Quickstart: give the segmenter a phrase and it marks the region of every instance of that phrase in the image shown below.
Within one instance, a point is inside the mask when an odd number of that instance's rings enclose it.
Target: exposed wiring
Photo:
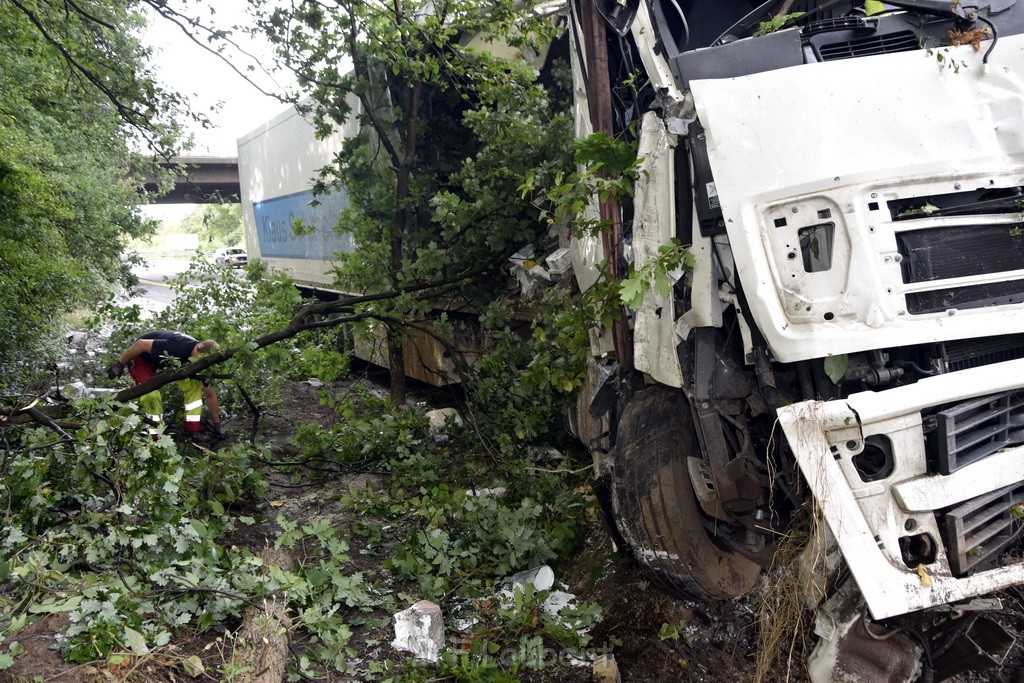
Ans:
[[[901,368],[908,367],[910,368],[919,374],[926,376],[932,376],[938,374],[938,370],[926,370],[924,369],[914,362],[909,360],[899,360],[892,363],[895,366]]]
[[[680,50],[681,51],[685,50],[688,46],[690,41],[690,32],[687,20],[685,14],[677,0],[670,0],[671,3],[676,10],[681,20],[684,31],[684,40]]]
[[[978,20],[985,24],[990,30],[992,34],[992,43],[986,51],[981,62],[985,65],[988,65],[988,60],[991,53],[995,47],[998,38],[997,34],[997,30],[993,22],[979,14],[980,8],[976,5],[961,5],[958,9],[965,10],[974,10],[973,16],[968,17],[972,20]]]
[[[976,13],[975,18],[988,26],[992,33],[992,40],[991,44],[984,54],[982,61],[983,64],[987,65],[989,57],[995,46],[997,41],[997,31],[995,25],[989,19]]]

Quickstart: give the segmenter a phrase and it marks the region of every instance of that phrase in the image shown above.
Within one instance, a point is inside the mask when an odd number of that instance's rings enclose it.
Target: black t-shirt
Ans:
[[[158,330],[141,335],[140,339],[153,339],[152,352],[144,352],[141,356],[147,360],[152,366],[158,368],[167,364],[165,357],[177,358],[183,364],[190,362],[192,350],[199,341],[182,333],[169,330]]]

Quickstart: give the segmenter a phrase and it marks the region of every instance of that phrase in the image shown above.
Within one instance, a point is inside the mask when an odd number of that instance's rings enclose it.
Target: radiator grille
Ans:
[[[916,50],[920,48],[918,38],[914,32],[909,30],[821,45],[819,49],[819,53],[823,61],[828,61]]]
[[[990,565],[997,560],[1004,549],[1019,533],[1022,524],[1019,516],[1024,510],[1024,483],[1001,489],[960,504],[940,514],[939,519],[951,569],[955,576],[964,576]]]
[[[1024,237],[1016,233],[1020,225],[989,225],[950,226],[897,233],[897,242],[902,259],[902,276],[905,283],[912,284],[936,281],[935,290],[906,294],[908,311],[913,314],[939,312],[955,308],[967,309],[999,305],[1019,304],[1024,302],[1024,280],[1011,280],[959,287],[943,286],[940,281],[975,275],[1004,273],[1024,268]]]
[[[949,372],[953,372],[1016,359],[1024,358],[1024,334],[985,338],[943,342],[942,354]]]
[[[934,415],[935,429],[927,434],[926,446],[930,460],[940,474],[947,475],[965,466],[989,456],[1002,449],[1024,443],[1024,399],[1014,391],[961,402],[944,408]]]

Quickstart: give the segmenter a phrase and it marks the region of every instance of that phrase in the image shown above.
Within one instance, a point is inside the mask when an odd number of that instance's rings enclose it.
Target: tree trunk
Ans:
[[[403,347],[403,336],[402,331],[398,326],[388,325],[387,336],[389,354],[391,409],[397,409],[404,406],[406,397],[406,378]]]
[[[261,609],[249,607],[243,617],[243,623],[236,635],[236,645],[233,656],[234,662],[242,672],[236,680],[240,683],[279,683],[285,679],[288,651],[288,631],[292,625],[287,613],[286,601],[278,594],[265,599]],[[289,571],[293,564],[288,556],[280,552],[268,549],[261,553],[266,567],[274,565]]]

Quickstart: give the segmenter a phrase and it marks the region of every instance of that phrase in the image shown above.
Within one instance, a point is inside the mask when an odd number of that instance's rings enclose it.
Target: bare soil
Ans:
[[[681,599],[666,594],[647,580],[637,562],[616,551],[596,514],[588,517],[586,537],[576,556],[555,567],[556,587],[602,607],[602,620],[591,630],[591,651],[613,653],[623,682],[679,681],[709,683],[736,683],[756,680],[759,596],[757,592],[740,600],[710,603]],[[161,681],[224,680],[209,674],[192,679],[183,673],[180,660],[195,653],[203,660],[208,672],[218,671],[231,647],[225,635],[181,633],[177,642],[153,656],[114,666],[104,663],[74,666],[60,660],[54,635],[66,624],[66,615],[55,615],[28,627],[17,637],[25,649],[12,670],[0,673],[0,682]],[[362,473],[308,486],[296,486],[289,478],[275,474],[266,500],[244,513],[263,520],[250,526],[240,526],[224,543],[259,551],[272,543],[278,531],[273,519],[280,514],[300,523],[327,517],[335,528],[352,528],[357,518],[336,501],[352,487],[387,485],[380,475]],[[331,425],[338,417],[317,399],[320,388],[301,382],[288,384],[282,405],[260,419],[260,433],[272,441],[279,456],[289,451],[288,441],[299,425],[311,422]],[[389,615],[374,615],[358,629],[350,644],[355,648],[353,663],[405,659],[388,644],[393,637]],[[803,647],[811,642],[810,633],[802,632],[784,638],[793,648],[777,661],[764,681],[806,681]],[[579,666],[559,660],[522,676],[525,681],[589,682],[595,680],[589,665]],[[1024,659],[1018,642],[1001,669],[952,678],[961,683],[986,681],[1024,683]],[[1013,591],[1004,594],[1005,611],[995,616],[1014,633],[1024,625],[1024,593]],[[367,551],[365,539],[352,532],[350,553],[355,570],[380,573],[379,561]],[[247,437],[252,417],[240,415],[224,422],[234,439]],[[301,632],[292,636],[292,651],[299,654],[304,646]],[[450,640],[457,639],[456,629],[446,623]],[[336,677],[328,680],[365,680],[361,677]],[[347,391],[345,384],[337,384],[330,391]]]

